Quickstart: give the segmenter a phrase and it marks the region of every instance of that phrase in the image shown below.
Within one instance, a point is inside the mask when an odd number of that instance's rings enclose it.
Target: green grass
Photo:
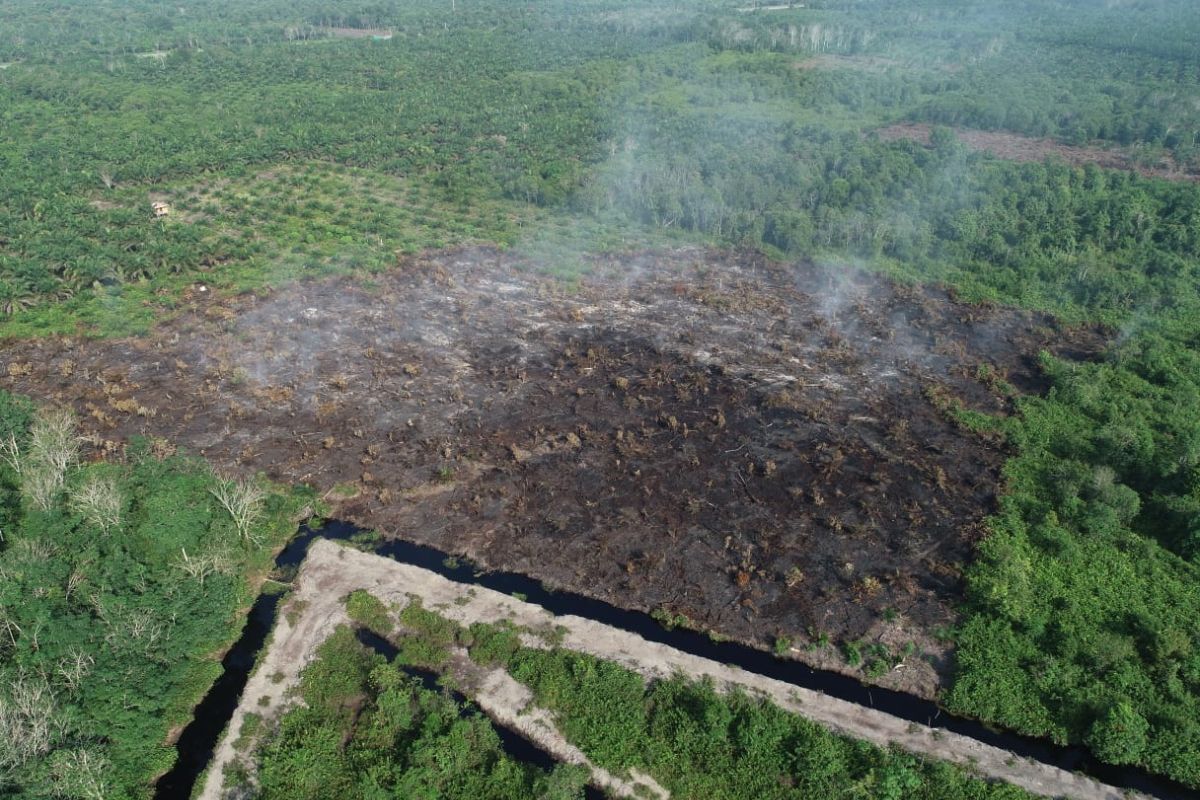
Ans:
[[[889,751],[836,735],[803,718],[740,692],[720,693],[710,684],[679,677],[646,683],[642,677],[614,663],[562,649],[522,648],[512,626],[473,624],[470,630],[471,659],[488,666],[502,666],[532,690],[535,705],[551,710],[559,730],[597,764],[620,775],[633,768],[651,776],[675,796],[738,800],[746,798],[842,798],[850,796],[960,800],[1018,800],[1030,796],[1011,786],[984,782],[951,765],[923,760],[898,751]]]
[[[415,797],[451,800],[524,800],[535,797],[550,800],[578,800],[587,775],[580,768],[564,765],[547,772],[507,756],[491,723],[473,706],[461,704],[445,694],[424,688],[418,680],[405,674],[399,663],[391,665],[359,644],[351,631],[343,625],[320,647],[315,660],[302,673],[299,693],[304,705],[291,708],[269,735],[258,753],[257,796],[264,800],[341,797]]]
[[[346,600],[346,608],[348,616],[355,622],[384,637],[391,635],[395,627],[391,612],[385,604],[367,591],[359,589],[351,593]]]

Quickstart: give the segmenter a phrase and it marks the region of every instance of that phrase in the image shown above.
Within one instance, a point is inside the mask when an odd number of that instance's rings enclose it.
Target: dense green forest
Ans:
[[[0,648],[0,796],[18,798],[135,798],[148,797],[154,780],[174,762],[175,752],[166,739],[191,718],[192,708],[220,672],[220,654],[240,631],[240,620],[271,563],[271,551],[293,533],[303,498],[216,479],[203,463],[166,451],[164,443],[146,442],[107,463],[80,464],[81,445],[69,413],[35,409],[29,402],[2,394],[0,412]],[[244,524],[238,525],[226,504],[247,487],[241,496]]]
[[[732,2],[571,2],[197,2],[181,8],[146,2],[0,0],[0,333],[109,335],[147,330],[197,280],[230,291],[322,272],[387,268],[397,253],[469,241],[500,242],[570,275],[578,253],[682,238],[764,249],[772,255],[882,270],[903,280],[944,282],[969,300],[1015,304],[1112,327],[1113,345],[1098,363],[1044,362],[1050,393],[1019,401],[1019,415],[998,422],[1013,449],[1002,508],[968,571],[954,682],[944,697],[952,709],[1061,741],[1084,742],[1110,762],[1139,764],[1200,787],[1200,266],[1200,185],[1063,162],[1017,163],[970,151],[939,127],[930,146],[878,137],[877,129],[901,120],[1003,131],[1113,149],[1140,165],[1171,159],[1182,170],[1200,167],[1200,20],[1185,0],[965,0],[812,0],[804,8],[740,13]],[[198,467],[142,454],[119,466],[86,468],[115,482],[129,507],[106,536],[68,506],[33,509],[9,473],[4,592],[37,600],[4,603],[13,618],[6,663],[27,675],[52,674],[75,640],[46,615],[88,614],[80,592],[38,586],[126,558],[156,591],[211,593],[226,600],[173,597],[155,609],[204,605],[186,625],[225,620],[245,598],[239,570],[256,563],[248,550],[206,582],[166,581],[168,563],[201,541],[183,537],[160,551],[132,534],[145,524],[177,531],[174,508],[189,508],[230,537]],[[202,681],[197,671],[129,726],[152,725],[114,743],[97,738],[124,709],[119,683],[88,685],[79,701],[52,686],[56,704],[84,709],[61,730],[61,758],[105,758],[112,786],[134,787],[165,764],[162,708],[177,722]],[[183,654],[215,649],[229,634],[211,627],[181,636]],[[341,38],[337,27],[387,29],[391,39]],[[159,481],[192,500],[156,506]],[[150,200],[171,201],[173,216],[155,221]],[[180,666],[154,665],[164,688]],[[82,568],[83,544],[103,550]],[[30,781],[28,758],[13,780]],[[65,644],[44,646],[59,627]]]

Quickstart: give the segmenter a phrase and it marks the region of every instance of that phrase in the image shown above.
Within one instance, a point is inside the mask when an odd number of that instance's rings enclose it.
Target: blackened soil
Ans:
[[[962,571],[993,507],[1006,451],[996,438],[966,432],[954,419],[955,407],[1008,414],[1011,390],[1040,390],[1036,356],[1042,350],[1088,356],[1104,344],[1100,331],[1062,328],[1046,316],[960,303],[939,289],[905,287],[865,273],[772,263],[754,254],[687,249],[594,260],[589,278],[571,286],[538,275],[507,255],[486,248],[430,253],[371,280],[329,279],[228,300],[190,296],[187,310],[147,338],[117,341],[54,340],[8,343],[4,388],[75,406],[97,452],[118,451],[136,434],[155,436],[160,451],[183,446],[225,468],[328,489],[353,521],[632,608],[665,610],[722,635],[768,645],[778,637],[880,641],[896,650],[911,641],[928,655],[885,679],[892,686],[927,695],[938,686],[946,654],[931,633],[952,621]],[[835,667],[830,650],[799,655]]]

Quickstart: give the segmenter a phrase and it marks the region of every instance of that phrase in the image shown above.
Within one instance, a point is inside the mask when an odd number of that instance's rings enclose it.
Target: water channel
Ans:
[[[979,722],[945,713],[936,703],[903,693],[866,685],[847,675],[815,669],[796,661],[777,658],[771,653],[729,641],[715,641],[703,633],[679,628],[667,629],[647,614],[623,609],[574,593],[548,589],[534,579],[515,573],[478,571],[473,565],[436,549],[399,540],[381,542],[375,549],[376,554],[432,571],[448,579],[509,594],[518,594],[556,615],[572,615],[588,618],[679,650],[886,712],[902,719],[967,736],[1023,757],[1087,775],[1119,788],[1139,791],[1164,800],[1191,800],[1197,796],[1190,788],[1140,769],[1102,764],[1080,746],[1065,746],[996,729]],[[267,638],[282,594],[264,591],[251,608],[241,637],[222,660],[224,672],[196,709],[196,714],[177,740],[179,755],[176,765],[158,781],[155,800],[172,800],[189,796],[196,781],[212,757],[221,733],[235,710],[256,659]],[[362,532],[348,523],[332,521],[315,530],[306,524],[276,558],[276,571],[293,571],[302,563],[310,542],[319,537],[345,541]],[[550,757],[511,731],[500,730],[507,751],[535,764]]]

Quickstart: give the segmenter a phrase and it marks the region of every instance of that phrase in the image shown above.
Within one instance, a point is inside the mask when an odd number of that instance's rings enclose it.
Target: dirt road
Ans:
[[[262,712],[262,696],[270,697],[268,708],[278,709],[280,700],[319,645],[345,617],[342,600],[355,589],[366,589],[387,603],[406,604],[410,595],[418,596],[426,607],[460,623],[509,621],[532,630],[563,630],[561,646],[617,662],[651,679],[681,673],[694,678],[711,678],[717,686],[741,687],[835,731],[885,747],[895,745],[919,755],[963,765],[985,777],[1008,782],[1040,795],[1078,800],[1125,800],[1137,796],[1057,768],[1016,758],[1011,753],[953,733],[935,730],[796,686],[697,657],[590,620],[572,616],[555,617],[540,607],[485,588],[456,583],[426,570],[323,540],[315,541],[297,579],[295,593],[287,605],[294,614],[282,613],[269,651],[250,682],[218,750],[200,799],[218,800],[224,771],[238,755],[232,744],[247,712]]]

